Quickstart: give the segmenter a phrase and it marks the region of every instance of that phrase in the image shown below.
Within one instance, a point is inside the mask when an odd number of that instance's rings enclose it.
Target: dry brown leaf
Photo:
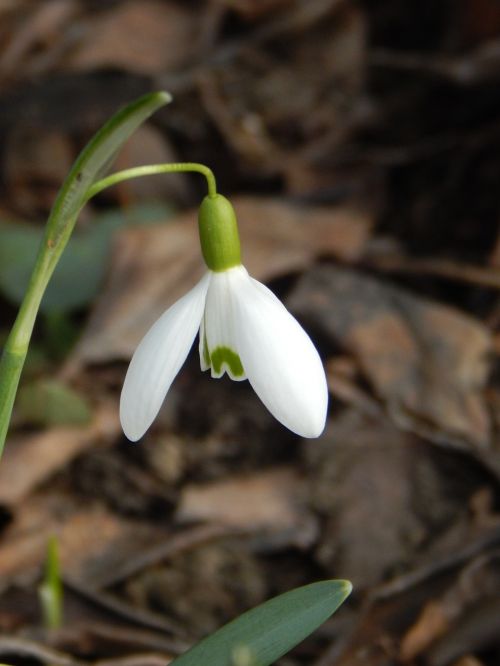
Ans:
[[[425,446],[418,448],[413,435],[399,431],[387,420],[365,417],[352,409],[345,412],[333,422],[320,439],[311,446],[309,442],[304,445],[304,452],[309,470],[311,503],[324,519],[323,528],[315,555],[323,567],[333,575],[348,578],[358,590],[378,583],[397,568],[407,566],[430,532],[425,517],[425,504],[432,504],[435,515],[442,514],[449,518],[448,508],[434,487],[432,461]],[[414,479],[416,467],[419,471],[419,477]]]
[[[127,229],[120,233],[116,245],[107,287],[102,295],[72,360],[76,366],[86,362],[99,362],[130,357],[142,336],[167,307],[192,287],[204,272],[199,245],[195,211],[190,211],[167,225]],[[370,233],[371,221],[367,214],[347,208],[305,208],[272,199],[242,197],[233,199],[240,227],[244,263],[253,276],[261,280],[267,280],[289,272],[306,268],[318,254],[334,255],[345,260],[353,260],[361,254]]]
[[[100,67],[119,67],[129,71],[147,74],[159,74],[182,65],[196,51],[197,26],[195,14],[177,3],[154,0],[130,0],[101,12],[95,12],[87,23],[82,41],[73,51],[65,57],[64,66],[75,69],[88,69]]]
[[[488,446],[490,435],[490,422],[481,391],[484,387],[489,368],[492,343],[490,334],[480,322],[454,308],[416,296],[407,291],[354,271],[330,266],[322,266],[310,272],[300,283],[289,303],[294,310],[310,320],[354,354],[362,371],[370,381],[377,395],[385,402],[387,410],[398,424],[425,434],[438,441],[451,441],[462,446],[467,442],[483,447]]]
[[[49,210],[60,184],[64,179],[70,168],[74,157],[71,143],[66,135],[57,131],[41,130],[35,127],[18,126],[10,130],[6,138],[6,143],[3,156],[4,166],[4,183],[16,205],[17,210],[28,216],[34,217],[39,214],[40,210]]]
[[[430,601],[424,608],[417,621],[404,636],[401,643],[400,654],[401,661],[410,661],[420,654],[437,638],[442,635],[447,631],[449,622],[441,603],[434,601]]]
[[[496,594],[484,595],[482,599],[478,598],[474,607],[467,610],[454,627],[433,645],[429,651],[427,663],[431,666],[446,666],[464,655],[475,653],[486,653],[497,645],[500,628],[500,601],[498,597],[498,583],[497,581]]]
[[[268,14],[272,13],[289,5],[293,4],[292,0],[222,0],[222,4],[226,5],[227,8],[237,12],[243,16],[247,20],[251,20],[260,19]]]
[[[50,0],[34,7],[34,11],[30,14],[28,13],[20,23],[20,29],[14,32],[12,38],[8,43],[0,58],[0,74],[4,76],[15,74],[19,76],[19,72],[22,68],[22,62],[31,52],[35,52],[40,48],[40,44],[51,42],[64,31],[64,27],[74,18],[78,10],[78,2],[74,0]],[[20,11],[19,2],[15,1],[16,9]]]
[[[464,657],[463,657],[453,664],[453,666],[484,666],[483,662],[479,661],[475,656],[469,655]]]
[[[107,285],[98,301],[87,327],[70,361],[72,368],[86,362],[97,362],[130,357],[142,336],[166,308],[193,286],[203,273],[199,250],[195,220],[191,219],[189,223],[177,222],[155,227],[143,228],[131,228],[120,232],[116,240]]]
[[[497,38],[500,28],[500,9],[496,0],[464,0],[458,13],[458,17],[460,22],[460,28],[464,42],[470,47],[471,44],[479,44],[484,40]]]
[[[427,603],[417,620],[402,639],[400,655],[403,661],[412,661],[430,648],[431,658],[429,662],[438,665],[448,663],[462,654],[480,649],[492,634],[493,626],[498,632],[498,620],[494,618],[498,613],[498,601],[496,592],[500,582],[500,570],[497,556],[484,553],[480,555],[463,569],[458,577],[445,591],[440,597]]]
[[[366,104],[360,103],[360,92],[365,73],[366,16],[355,4],[337,0],[315,2],[296,2],[272,19],[247,42],[250,48],[236,50],[233,58],[217,62],[198,79],[204,106],[211,119],[242,164],[255,167],[260,174],[281,174],[296,193],[317,190],[344,187],[342,169],[337,169],[333,178],[330,166],[336,150],[366,117]],[[287,59],[277,57],[267,46],[274,39],[287,39]],[[329,173],[329,180],[324,180],[325,171]],[[258,2],[248,2],[254,9]]]
[[[178,162],[178,157],[173,147],[160,130],[150,124],[144,124],[134,132],[118,155],[114,163],[114,171],[119,171],[143,164],[160,164]],[[122,195],[120,199],[127,203],[131,200],[148,201],[165,200],[177,203],[186,199],[188,188],[187,174],[173,173],[166,178],[161,176],[154,178],[138,178],[123,182],[115,189]]]
[[[7,447],[0,466],[0,504],[12,506],[27,496],[31,491],[49,478],[82,452],[95,445],[113,441],[120,431],[117,406],[106,404],[97,409],[89,426],[75,427],[58,427],[11,441]]]
[[[316,524],[314,519],[301,502],[303,491],[303,482],[293,468],[278,468],[273,470],[205,484],[189,485],[183,489],[177,516],[178,521],[208,521],[220,523],[229,527],[250,531],[263,529],[293,535],[292,542],[303,547],[309,546],[316,535]]]

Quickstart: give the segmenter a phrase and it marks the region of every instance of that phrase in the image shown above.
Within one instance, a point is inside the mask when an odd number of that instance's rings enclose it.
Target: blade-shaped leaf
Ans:
[[[94,136],[77,158],[60,191],[53,208],[48,224],[49,235],[55,242],[64,229],[67,222],[77,214],[85,202],[87,192],[90,186],[103,175],[104,171],[108,168],[118,151],[135,130],[153,113],[162,106],[170,102],[172,98],[167,92],[161,91],[145,95],[131,103],[116,113]]]
[[[171,666],[232,666],[235,652],[244,647],[255,666],[268,666],[286,653],[305,638],[333,614],[351,592],[352,586],[348,581],[340,580],[318,582],[295,589],[272,599],[240,616],[198,643],[187,652],[171,662]]]

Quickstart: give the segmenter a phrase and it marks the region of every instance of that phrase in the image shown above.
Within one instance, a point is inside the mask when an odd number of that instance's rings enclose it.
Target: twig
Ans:
[[[229,536],[240,536],[246,533],[242,530],[238,530],[219,524],[203,524],[171,536],[165,541],[141,552],[138,556],[126,560],[106,577],[100,580],[100,587],[109,587],[122,582],[145,569],[166,559],[200,546],[201,544]]]
[[[463,264],[450,260],[434,258],[426,259],[413,259],[402,255],[368,256],[368,263],[370,267],[389,272],[405,272],[426,274],[474,284],[495,289],[500,289],[500,270],[493,268],[485,268],[469,264]]]
[[[473,51],[455,58],[442,56],[436,53],[429,55],[396,51],[381,48],[373,49],[369,55],[369,64],[373,66],[408,71],[413,71],[446,78],[460,85],[471,85],[485,80],[498,78],[498,65],[500,61],[500,40],[494,40],[489,41]]]
[[[149,653],[147,654],[140,654],[132,655],[110,659],[99,660],[99,661],[93,663],[93,666],[165,666],[170,663],[171,658],[165,656],[160,654]]]
[[[462,549],[436,556],[431,563],[424,564],[411,571],[374,588],[364,598],[356,617],[350,628],[345,631],[340,639],[332,643],[313,664],[313,666],[329,666],[337,661],[353,644],[361,628],[366,621],[374,606],[379,603],[401,594],[422,583],[427,579],[463,564],[468,560],[484,552],[484,550],[500,543],[500,525],[493,528],[483,529],[473,542],[469,542]]]
[[[76,659],[69,655],[63,653],[31,640],[17,637],[0,636],[0,655],[6,655],[20,657],[29,657],[37,659],[41,662],[55,666],[88,666],[89,662]]]
[[[169,631],[175,634],[183,633],[181,627],[167,618],[153,612],[137,608],[116,597],[104,592],[90,588],[86,583],[72,579],[64,578],[63,580],[65,587],[93,604],[136,624],[164,632]]]

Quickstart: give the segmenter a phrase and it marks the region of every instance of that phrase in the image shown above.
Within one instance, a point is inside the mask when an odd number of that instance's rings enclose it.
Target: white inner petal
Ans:
[[[222,272],[213,272],[206,299],[205,311],[200,331],[200,362],[202,370],[210,368],[212,377],[219,379],[226,371],[230,378],[238,381],[246,379],[246,375],[240,359],[236,341],[234,318],[234,306],[235,290],[242,276],[249,276],[242,265]],[[210,358],[210,366],[207,362],[207,351]]]

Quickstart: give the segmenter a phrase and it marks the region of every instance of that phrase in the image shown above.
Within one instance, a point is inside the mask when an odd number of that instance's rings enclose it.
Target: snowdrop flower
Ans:
[[[235,213],[229,201],[219,194],[205,197],[200,208],[199,225],[202,252],[209,270],[199,282],[160,317],[141,341],[130,363],[121,395],[120,416],[123,429],[128,439],[135,441],[142,437],[154,420],[174,379],[183,365],[198,332],[201,370],[211,370],[212,377],[219,378],[226,372],[231,379],[238,381],[248,379],[258,396],[275,418],[292,431],[304,437],[318,437],[324,429],[328,399],[327,385],[322,362],[309,336],[269,289],[251,277],[241,264],[239,239]]]

